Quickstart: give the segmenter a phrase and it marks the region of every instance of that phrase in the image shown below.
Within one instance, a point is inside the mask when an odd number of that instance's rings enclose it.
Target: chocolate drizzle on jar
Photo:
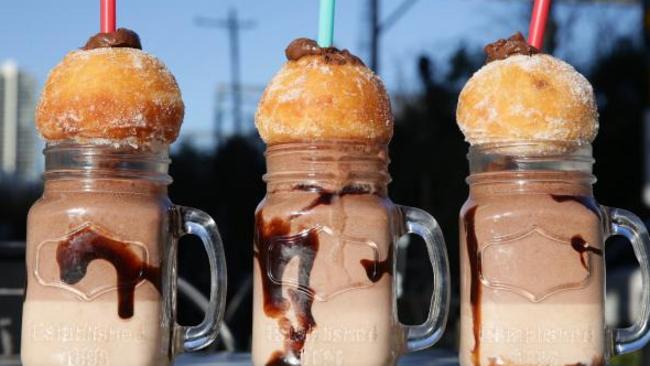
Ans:
[[[603,252],[601,249],[595,248],[591,246],[583,239],[581,235],[576,235],[571,238],[571,245],[574,250],[579,253],[580,257],[581,263],[585,270],[590,270],[587,263],[587,259],[585,254],[590,253],[595,254],[599,256],[603,256]]]
[[[474,347],[471,352],[472,363],[476,366],[480,366],[480,341],[481,319],[481,305],[482,289],[480,281],[481,265],[479,260],[478,245],[475,223],[476,213],[478,206],[473,206],[466,211],[463,219],[466,237],[466,244],[470,270],[470,303],[472,308]]]
[[[96,260],[104,260],[109,262],[115,269],[117,273],[118,314],[123,320],[134,316],[134,295],[136,286],[142,281],[149,281],[161,294],[161,275],[160,268],[147,264],[130,249],[127,244],[107,237],[98,233],[89,227],[85,227],[59,243],[57,248],[56,259],[59,266],[61,280],[69,285],[73,285],[79,282],[85,277],[89,264]]]
[[[552,199],[559,203],[567,202],[571,201],[579,203],[599,217],[601,217],[600,209],[598,205],[593,198],[585,196],[561,195],[551,194]]]
[[[584,269],[589,270],[586,254],[591,253],[603,257],[603,250],[590,246],[588,242],[579,234],[571,237],[571,245],[574,250],[579,253],[581,263]],[[560,195],[551,194],[553,200],[559,203],[568,202],[575,202],[580,204],[593,213],[599,218],[602,216],[599,207],[593,198],[586,196]]]
[[[362,259],[360,262],[365,270],[369,280],[375,283],[379,282],[384,274],[393,274],[393,268],[394,246],[390,245],[388,253],[386,258],[382,261],[377,262],[376,260]]]
[[[332,204],[335,198],[340,198],[349,195],[353,195],[374,194],[380,196],[379,192],[373,192],[369,186],[353,184],[351,185],[347,185],[339,191],[333,191],[327,190],[317,185],[301,184],[294,186],[292,190],[299,191],[318,193],[318,195],[309,205],[288,217],[292,220],[321,205],[328,205]]]
[[[487,56],[486,64],[494,61],[507,59],[509,57],[516,55],[522,55],[531,56],[542,52],[533,46],[529,45],[523,35],[519,31],[515,34],[507,39],[501,39],[484,47],[484,50]]]
[[[290,235],[290,222],[276,217],[268,222],[263,219],[263,210],[259,210],[256,216],[256,225],[255,250],[254,255],[257,259],[262,277],[262,281],[265,315],[278,320],[281,331],[285,338],[283,351],[276,351],[268,362],[266,366],[279,366],[299,364],[306,337],[316,325],[311,310],[313,302],[313,291],[309,286],[311,272],[319,246],[319,242],[317,232],[312,230],[302,232],[296,235]],[[289,298],[284,298],[282,284],[271,280],[271,268],[277,269],[279,277],[283,274],[285,267],[296,256],[299,260],[298,289],[288,289]],[[296,319],[295,327],[286,314],[291,308]]]
[[[277,320],[281,332],[284,336],[284,350],[275,351],[267,362],[265,366],[293,366],[301,364],[301,356],[307,335],[317,326],[312,314],[312,308],[315,292],[310,286],[310,278],[316,256],[319,250],[318,231],[299,227],[296,234],[291,234],[291,221],[322,205],[330,205],[337,199],[347,195],[374,194],[370,188],[362,185],[347,185],[339,191],[329,191],[317,185],[300,184],[292,188],[296,191],[313,192],[319,195],[301,210],[289,216],[288,219],[274,218],[265,221],[262,208],[256,213],[256,224],[254,256],[257,260],[260,268],[265,315]],[[377,282],[385,273],[392,274],[392,246],[386,260],[376,264],[375,260],[361,261],[370,281]],[[288,298],[284,298],[282,283],[273,277],[281,278],[288,263],[296,257],[299,261],[297,288],[287,290]],[[293,310],[292,318],[297,319],[293,325],[288,313]]]

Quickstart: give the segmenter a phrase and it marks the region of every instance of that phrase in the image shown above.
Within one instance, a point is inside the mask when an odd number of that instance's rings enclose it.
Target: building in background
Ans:
[[[41,161],[39,151],[40,143],[37,137],[34,122],[35,91],[36,85],[35,79],[20,70],[14,62],[6,61],[0,67],[0,180],[32,181],[37,179]]]

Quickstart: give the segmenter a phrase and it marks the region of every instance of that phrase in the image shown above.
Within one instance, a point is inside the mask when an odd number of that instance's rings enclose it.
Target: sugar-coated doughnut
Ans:
[[[62,62],[51,71],[41,95],[36,111],[36,124],[41,135],[50,142],[70,140],[81,142],[106,142],[114,144],[125,143],[134,146],[142,146],[153,143],[171,143],[177,138],[184,114],[184,104],[176,80],[163,63],[153,56],[137,48],[123,47],[102,47],[91,49],[75,50],[66,55]]]
[[[494,142],[505,142],[538,140],[545,141],[565,141],[580,144],[593,142],[598,130],[598,113],[593,89],[587,79],[566,62],[545,54],[515,55],[488,63],[471,77],[460,94],[457,111],[457,121],[468,142],[473,145]]]
[[[335,140],[350,140],[386,143],[391,139],[393,130],[393,119],[389,97],[381,80],[356,57],[345,50],[341,51],[334,48],[320,48],[313,40],[299,39],[291,43],[285,52],[289,60],[274,77],[266,89],[260,101],[256,115],[256,126],[263,140],[269,144]]]

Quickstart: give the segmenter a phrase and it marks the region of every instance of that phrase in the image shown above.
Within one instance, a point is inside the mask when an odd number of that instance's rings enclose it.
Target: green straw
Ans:
[[[321,0],[320,5],[320,13],[319,32],[318,43],[320,47],[331,47],[333,43],[334,24],[335,8],[335,0]]]

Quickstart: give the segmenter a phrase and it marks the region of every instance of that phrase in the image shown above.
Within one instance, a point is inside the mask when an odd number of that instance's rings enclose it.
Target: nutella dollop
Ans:
[[[541,53],[541,51],[534,47],[528,44],[523,35],[519,31],[508,39],[501,39],[493,43],[487,45],[484,49],[487,55],[486,64],[498,60],[502,60],[515,55],[524,55],[531,56],[535,54]]]
[[[297,61],[303,57],[313,55],[318,56],[322,56],[325,63],[332,63],[342,65],[347,63],[363,65],[363,62],[356,56],[350,53],[347,49],[341,50],[334,47],[329,47],[323,48],[318,45],[316,41],[306,38],[298,38],[290,43],[284,52],[289,61]]]
[[[142,47],[139,36],[134,31],[124,28],[119,28],[116,32],[108,33],[98,33],[90,38],[82,49],[85,50],[90,50],[100,48],[131,48],[142,49]]]

